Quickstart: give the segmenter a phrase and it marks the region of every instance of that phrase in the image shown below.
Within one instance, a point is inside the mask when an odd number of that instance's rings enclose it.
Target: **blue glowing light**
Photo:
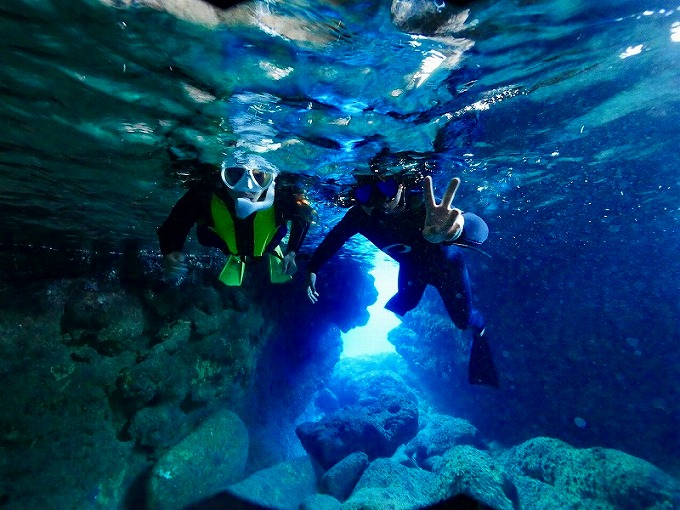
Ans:
[[[397,292],[398,270],[398,264],[381,252],[377,250],[373,262],[373,269],[369,272],[375,279],[375,286],[378,293],[377,302],[367,308],[370,317],[366,325],[355,328],[342,335],[343,343],[343,351],[340,357],[352,357],[389,352],[395,352],[394,346],[387,340],[388,333],[400,324],[401,320],[391,312],[383,308],[387,301]]]

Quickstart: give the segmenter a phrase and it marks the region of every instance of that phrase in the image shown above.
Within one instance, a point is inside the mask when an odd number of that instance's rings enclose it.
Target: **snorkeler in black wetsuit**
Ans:
[[[428,283],[437,289],[454,324],[461,330],[471,329],[473,333],[470,356],[469,383],[498,387],[498,378],[485,333],[485,324],[482,314],[473,307],[469,277],[461,247],[478,248],[488,237],[488,226],[479,216],[450,207],[461,180],[457,178],[452,179],[439,206],[435,201],[431,178],[426,176],[424,194],[406,195],[404,187],[392,178],[371,182],[357,187],[353,194],[359,205],[352,206],[342,219],[329,233],[317,248],[308,265],[308,297],[314,303],[319,299],[316,282],[318,270],[354,235],[359,233],[399,263],[398,293],[387,302],[386,308],[401,316],[418,305]]]

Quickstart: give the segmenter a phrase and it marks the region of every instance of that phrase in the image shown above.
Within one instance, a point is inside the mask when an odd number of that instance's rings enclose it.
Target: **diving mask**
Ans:
[[[394,199],[399,189],[399,184],[395,179],[391,178],[385,180],[381,180],[371,183],[364,184],[359,186],[354,189],[354,197],[361,205],[374,205],[381,202]]]
[[[232,167],[227,167],[223,165],[221,173],[222,180],[227,187],[233,191],[250,193],[257,192],[261,192],[269,188],[274,181],[276,174],[271,171],[254,168],[247,168],[234,166]]]

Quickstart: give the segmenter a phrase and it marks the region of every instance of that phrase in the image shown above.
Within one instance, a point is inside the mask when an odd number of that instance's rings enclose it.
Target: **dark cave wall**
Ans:
[[[80,507],[102,498],[114,502],[133,501],[138,479],[151,464],[217,410],[231,409],[242,417],[252,435],[248,469],[254,470],[287,457],[293,444],[276,441],[294,430],[293,420],[302,413],[312,393],[323,386],[341,352],[340,330],[367,319],[366,308],[376,297],[371,279],[357,262],[338,262],[338,271],[326,276],[328,300],[315,307],[307,301],[301,273],[294,282],[276,288],[254,270],[240,288],[227,288],[215,280],[221,263],[195,259],[188,279],[177,286],[164,283],[157,259],[125,255],[106,262],[90,259],[69,277],[48,278],[44,272],[3,274],[0,315],[0,382],[3,392],[0,422],[3,463],[1,494],[10,507]],[[64,466],[77,466],[78,476]],[[353,299],[345,299],[351,290]]]

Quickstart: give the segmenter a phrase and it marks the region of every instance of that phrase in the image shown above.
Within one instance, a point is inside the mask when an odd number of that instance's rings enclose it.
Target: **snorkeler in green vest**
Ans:
[[[312,216],[311,208],[306,200],[299,195],[287,193],[276,194],[275,183],[278,171],[273,165],[257,154],[243,157],[236,157],[222,163],[221,169],[215,166],[207,179],[190,188],[173,208],[169,216],[158,229],[158,233],[166,274],[171,279],[181,278],[187,271],[187,265],[183,250],[186,239],[192,227],[197,224],[196,232],[199,243],[205,246],[219,248],[227,257],[227,261],[219,277],[220,281],[229,286],[237,286],[242,283],[246,266],[267,262],[271,283],[284,283],[291,280],[297,269],[295,258],[305,238]],[[281,243],[288,232],[288,221],[292,225],[284,255]]]

